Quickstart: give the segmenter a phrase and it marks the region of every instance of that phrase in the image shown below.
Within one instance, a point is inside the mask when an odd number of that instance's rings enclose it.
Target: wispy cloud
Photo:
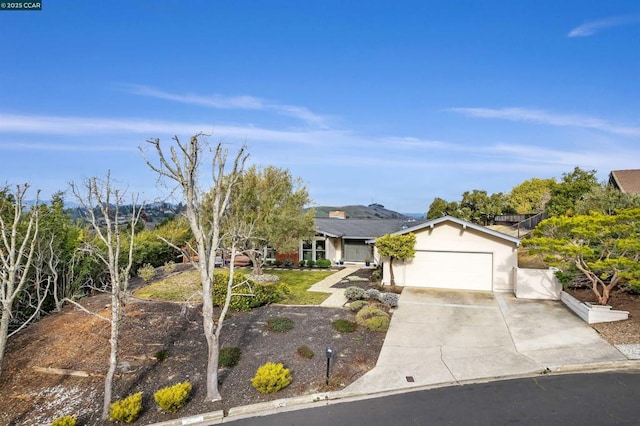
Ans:
[[[303,145],[308,144],[317,145],[326,143],[326,139],[348,137],[349,132],[334,130],[312,129],[304,130],[277,130],[251,126],[214,126],[210,124],[137,119],[102,118],[4,114],[0,113],[0,132],[9,133],[63,135],[113,135],[130,134],[143,135],[147,137],[157,137],[176,134],[181,135],[190,135],[200,132],[211,134],[216,138],[229,138],[259,142],[265,141]]]
[[[142,85],[124,85],[124,90],[129,93],[137,95],[172,101],[186,104],[197,105],[219,109],[241,109],[248,110],[269,111],[281,115],[298,119],[310,125],[321,128],[327,128],[327,118],[321,115],[314,113],[305,107],[299,106],[275,103],[256,97],[243,95],[241,96],[229,96],[215,95],[205,96],[194,94],[179,94],[171,93]]]
[[[623,16],[615,16],[585,23],[579,26],[574,28],[568,33],[568,37],[574,38],[575,37],[588,37],[608,28],[632,24],[636,24],[640,23],[640,15],[625,15]]]
[[[31,142],[4,142],[0,144],[0,151],[36,151],[41,152],[45,151],[66,152],[118,152],[137,151],[137,147],[133,145],[129,146],[124,145],[106,144],[93,144],[89,145],[85,144],[65,144],[53,143]]]
[[[623,136],[631,136],[635,137],[640,136],[640,127],[616,125],[602,119],[593,117],[569,114],[558,114],[540,110],[514,107],[512,108],[500,108],[496,109],[486,108],[450,108],[446,110],[477,118],[501,119],[515,121],[531,122],[549,125],[565,127],[575,127],[592,129]]]

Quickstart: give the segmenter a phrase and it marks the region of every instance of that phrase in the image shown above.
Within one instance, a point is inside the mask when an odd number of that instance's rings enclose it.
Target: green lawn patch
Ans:
[[[135,297],[150,300],[175,301],[182,302],[188,300],[196,302],[202,300],[201,293],[200,277],[199,272],[195,270],[191,270],[178,274],[167,279],[154,282],[137,290],[133,293]]]
[[[322,271],[279,270],[269,270],[268,273],[279,277],[283,283],[287,284],[290,292],[285,298],[277,303],[289,305],[318,305],[327,298],[330,294],[328,293],[308,292],[308,288],[314,284],[335,273],[335,271],[326,270]]]
[[[202,300],[201,295],[200,275],[198,271],[192,270],[171,277],[167,279],[154,282],[135,291],[134,296],[142,299],[180,302],[188,300],[197,302]],[[327,270],[319,271],[284,270],[268,270],[269,274],[277,275],[289,288],[290,294],[277,303],[293,305],[314,305],[319,304],[328,297],[328,293],[307,292],[307,288],[336,272]],[[243,270],[235,272],[239,275],[245,275],[248,271]],[[221,274],[226,270],[220,270]]]

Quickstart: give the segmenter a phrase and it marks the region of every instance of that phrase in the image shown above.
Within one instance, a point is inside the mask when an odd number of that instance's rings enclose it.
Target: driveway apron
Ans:
[[[567,310],[560,302],[522,301],[507,293],[475,292],[414,288],[406,287],[401,295],[398,307],[395,311],[375,368],[345,389],[345,393],[385,391],[419,386],[538,373],[549,367],[609,361],[619,361],[627,359],[593,330]]]

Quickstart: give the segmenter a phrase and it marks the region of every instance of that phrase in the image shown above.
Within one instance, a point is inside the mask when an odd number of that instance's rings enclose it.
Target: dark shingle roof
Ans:
[[[615,170],[610,173],[610,184],[614,185],[617,188],[622,192],[628,194],[640,194],[640,169],[633,169],[629,170]]]
[[[423,222],[422,220],[404,219],[348,219],[326,218],[315,218],[316,230],[320,233],[332,237],[338,237],[356,239],[373,239],[388,233],[393,233],[409,227],[413,227]]]

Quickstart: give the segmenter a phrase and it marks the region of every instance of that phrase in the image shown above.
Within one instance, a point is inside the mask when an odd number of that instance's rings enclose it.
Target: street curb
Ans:
[[[549,366],[542,370],[528,374],[522,374],[506,376],[497,376],[459,381],[452,381],[365,393],[345,393],[341,391],[312,394],[231,408],[225,417],[222,410],[153,424],[152,426],[161,426],[204,425],[221,424],[252,417],[259,417],[273,414],[310,408],[384,397],[412,392],[442,388],[446,387],[485,383],[504,380],[538,377],[543,375],[566,374],[581,372],[592,373],[603,371],[626,370],[640,370],[640,360],[630,360],[626,361],[613,361],[596,363]]]
[[[564,373],[583,372],[604,371],[626,369],[640,369],[640,360],[628,360],[626,361],[612,361],[583,364],[557,365],[558,366],[547,366],[548,371],[551,373],[563,374]]]

